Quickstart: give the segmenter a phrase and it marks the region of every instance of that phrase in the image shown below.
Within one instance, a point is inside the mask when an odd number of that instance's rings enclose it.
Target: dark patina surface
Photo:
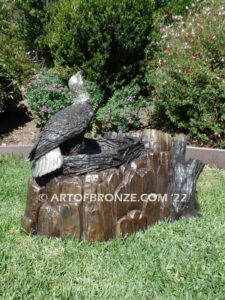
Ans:
[[[199,175],[203,168],[204,164],[197,160],[185,161],[186,138],[180,135],[174,139],[169,135],[155,130],[146,130],[140,135],[135,137],[127,137],[121,134],[111,133],[107,134],[104,139],[96,140],[86,140],[82,153],[76,156],[64,156],[64,162],[63,167],[57,175],[52,174],[42,180],[41,184],[31,178],[28,185],[28,191],[25,215],[22,219],[22,229],[28,233],[32,231],[40,235],[65,238],[69,236],[81,240],[83,236],[89,241],[102,241],[136,232],[167,218],[171,221],[177,220],[183,216],[190,218],[199,215],[199,207],[196,197],[196,183]],[[93,201],[92,195],[105,195],[110,194],[114,196],[114,201],[108,201],[103,197],[103,201]],[[126,201],[115,201],[116,196],[136,194],[136,201],[131,201],[131,197]],[[155,201],[141,201],[141,194],[156,195]],[[82,195],[82,201],[72,201],[68,195]],[[58,201],[61,195],[66,195],[63,201]]]

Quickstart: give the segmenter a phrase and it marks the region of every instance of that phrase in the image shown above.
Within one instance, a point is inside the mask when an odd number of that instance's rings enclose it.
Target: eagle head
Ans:
[[[69,88],[74,98],[74,103],[80,102],[84,102],[89,100],[90,98],[84,84],[83,78],[82,76],[83,72],[81,71],[78,72],[70,78],[69,83]]]

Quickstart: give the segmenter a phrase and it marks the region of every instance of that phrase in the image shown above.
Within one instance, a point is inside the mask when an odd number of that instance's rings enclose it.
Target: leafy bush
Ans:
[[[121,128],[123,132],[125,132],[133,128],[137,128],[140,126],[140,122],[139,111],[142,106],[143,108],[143,98],[140,94],[140,88],[136,83],[131,83],[120,90],[116,90],[111,98],[110,98],[105,106],[100,108],[97,112],[96,119],[96,123],[108,130],[117,130]]]
[[[104,100],[104,94],[98,85],[94,82],[89,81],[85,80],[85,86],[90,97],[90,98],[94,111],[97,111],[98,109],[102,104]]]
[[[10,19],[11,1],[6,1],[9,3],[3,2],[5,1],[0,0],[0,24],[1,32],[2,32],[6,33],[8,30],[10,26]]]
[[[147,59],[152,59],[156,55],[160,45],[160,41],[162,36],[160,32],[164,26],[169,29],[172,29],[177,21],[178,20],[186,21],[187,16],[189,11],[189,7],[191,7],[196,4],[194,4],[194,0],[156,0],[156,8],[154,12],[153,20],[154,20],[153,24],[153,28],[151,32],[151,38],[149,40],[149,44],[146,48],[146,55]],[[146,60],[146,66],[148,63]]]
[[[45,39],[45,35],[44,28],[45,24],[50,16],[50,10],[51,6],[47,5],[48,2],[51,4],[52,1],[45,1],[27,0],[15,0],[15,8],[18,15],[15,21],[15,33],[18,39],[22,41],[26,48],[26,49],[30,54],[30,56],[37,58],[45,58],[45,61],[50,60],[48,48],[43,45],[43,39]]]
[[[73,72],[81,69],[85,71],[88,80],[96,82],[106,91],[125,85],[142,73],[141,69],[143,60],[145,56],[145,48],[148,42],[146,38],[152,27],[152,13],[154,9],[154,0],[141,0],[137,1],[131,0],[109,0],[105,1],[99,0],[65,0],[57,3],[53,14],[55,18],[51,18],[46,28],[47,33],[46,42],[50,48],[54,61],[56,67],[61,70],[65,67],[69,68]]]
[[[189,12],[189,7],[191,7],[195,6],[195,1],[193,0],[156,0],[156,9],[154,13],[154,27],[152,33],[151,32],[152,38],[152,42],[158,44],[158,39],[159,41],[161,37],[160,34],[159,29],[166,25],[173,27],[173,25],[177,20],[181,20],[185,21]]]
[[[18,101],[22,99],[21,94],[16,81],[14,77],[3,67],[1,63],[0,64],[0,111],[5,111],[13,109],[18,102]]]
[[[200,4],[196,1],[198,7],[196,12],[190,11],[186,22],[178,22],[177,26],[172,28],[167,26],[161,29],[162,37],[161,50],[154,60],[150,61],[147,79],[152,96],[152,103],[154,106],[154,112],[150,120],[151,125],[159,127],[164,130],[172,132],[177,131],[185,133],[203,140],[214,138],[217,145],[221,147],[225,147],[225,142],[223,138],[225,134],[225,89],[224,82],[225,78],[224,63],[224,49],[223,45],[224,39],[224,10],[222,6],[222,0],[205,3]]]
[[[38,126],[44,126],[51,116],[73,103],[73,99],[72,95],[67,86],[60,76],[56,74],[51,70],[46,71],[44,70],[38,77],[34,77],[28,84],[24,92],[24,95],[28,100],[29,105],[35,121]],[[100,90],[96,84],[88,81],[86,81],[85,84],[87,90],[90,96],[93,107],[96,110],[102,102],[103,96]]]
[[[15,81],[16,80],[20,85],[24,80],[25,82],[34,71],[35,67],[31,63],[30,57],[27,53],[23,43],[16,35],[15,30],[15,26],[14,22],[17,18],[17,14],[15,9],[14,2],[10,0],[6,2],[0,1],[0,26],[1,30],[0,37],[0,58],[2,66],[12,75]]]
[[[194,7],[195,3],[195,1],[193,0],[156,0],[156,9],[157,9],[161,10],[156,13],[160,13],[162,15],[169,14],[173,13],[173,15],[183,15],[187,14],[188,10],[190,7]],[[169,21],[167,18],[166,21]],[[197,2],[199,2],[198,0]],[[171,19],[172,21],[172,18]]]
[[[26,52],[23,43],[15,38],[16,37],[10,37],[5,35],[1,35],[0,44],[0,56],[1,62],[6,69],[10,72],[17,81],[19,85],[28,80],[29,80],[30,76],[35,73],[35,72],[39,67],[38,65],[34,65],[32,64],[29,56]]]
[[[50,71],[45,71],[36,78],[34,77],[28,84],[24,92],[24,94],[28,100],[29,105],[35,121],[38,126],[44,126],[48,119],[55,114],[55,113],[72,104],[72,95],[69,91],[68,87],[64,86],[60,77],[56,75]]]

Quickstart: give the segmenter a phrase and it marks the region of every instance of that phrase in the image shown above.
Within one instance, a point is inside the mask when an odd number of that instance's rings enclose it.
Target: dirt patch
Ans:
[[[26,103],[21,103],[13,112],[7,113],[0,113],[0,146],[17,145],[32,145],[35,141],[40,131],[40,129],[36,127],[36,124],[32,120],[29,113]]]
[[[28,122],[19,127],[12,130],[11,132],[0,135],[0,146],[17,145],[31,145],[35,142],[38,135],[40,131],[40,129],[36,127],[36,124],[32,121],[28,121]]]

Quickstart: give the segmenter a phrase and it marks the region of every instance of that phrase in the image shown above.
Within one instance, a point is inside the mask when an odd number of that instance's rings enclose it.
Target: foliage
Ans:
[[[149,44],[146,49],[146,57],[148,60],[153,58],[157,53],[159,49],[161,37],[162,37],[160,30],[165,26],[168,26],[168,28],[173,28],[178,20],[185,21],[189,12],[189,8],[196,4],[194,4],[194,0],[155,0],[156,8],[154,12],[153,23],[153,28],[151,32],[151,38],[147,37],[149,41]],[[149,63],[146,61],[146,65]]]
[[[21,84],[27,81],[31,75],[35,73],[35,72],[38,68],[38,65],[33,65],[28,54],[25,51],[25,49],[23,43],[14,37],[6,36],[8,35],[1,35],[0,44],[0,57],[2,65],[12,74],[19,84]]]
[[[19,87],[24,78],[30,75],[32,69],[30,63],[30,61],[21,42],[17,40],[13,34],[12,24],[12,20],[14,16],[13,5],[13,1],[9,0],[8,2],[0,1],[0,64],[0,110],[8,111],[14,108],[18,101],[22,99]]]
[[[28,100],[29,105],[35,121],[38,126],[44,126],[51,116],[52,116],[59,111],[65,108],[73,103],[73,99],[72,95],[67,86],[60,76],[51,70],[43,70],[39,76],[33,78],[28,84],[24,92],[24,95]],[[103,101],[103,95],[97,84],[93,83],[94,82],[85,81],[85,85],[88,92],[89,93],[94,110],[96,110]]]
[[[151,47],[153,47],[155,43],[158,44],[158,42],[161,38],[159,30],[165,25],[169,25],[173,27],[177,20],[181,20],[185,21],[189,12],[189,7],[193,7],[195,5],[193,0],[156,0],[156,8],[154,12],[154,27],[152,33],[151,31],[152,41]],[[155,52],[158,49],[154,48],[153,48]]]
[[[12,13],[11,8],[11,1],[6,1],[10,4],[6,5],[8,4],[4,1],[2,0],[0,0],[0,26],[1,32],[2,32],[6,33],[8,30],[10,26],[10,13]]]
[[[156,0],[156,9],[154,13],[154,27],[152,33],[152,41],[153,45],[154,43],[158,44],[158,39],[159,41],[161,37],[160,34],[160,28],[161,28],[166,25],[173,27],[177,20],[181,20],[185,21],[189,12],[189,8],[191,7],[195,7],[195,1],[193,0]]]
[[[188,13],[188,9],[191,7],[194,7],[194,0],[156,0],[156,9],[160,10],[157,12],[160,13],[162,15],[168,14],[168,15],[183,15],[183,16]],[[167,23],[169,20],[167,19],[166,19]],[[172,20],[172,16],[171,17],[170,21]]]
[[[223,299],[225,290],[224,226],[225,212],[223,208],[224,201],[225,170],[205,168],[200,176],[197,187],[202,216],[189,221],[182,219],[172,224],[165,222],[160,222],[143,232],[139,232],[124,239],[112,239],[105,243],[90,243],[67,239],[62,242],[60,239],[26,235],[20,232],[21,217],[24,213],[27,189],[27,182],[30,175],[30,164],[25,164],[23,159],[18,159],[0,156],[0,258],[1,262],[0,275],[0,295],[2,299],[88,299],[189,299],[197,300],[218,299]]]
[[[13,1],[8,1],[7,3],[0,1],[0,25],[1,29],[0,38],[0,57],[1,63],[6,70],[13,75],[14,79],[20,84],[28,79],[31,74],[35,71],[36,66],[32,65],[29,55],[26,52],[23,42],[16,36],[14,28],[14,21],[17,17],[14,6]]]
[[[35,77],[29,82],[24,92],[24,95],[28,100],[29,105],[35,121],[38,126],[44,126],[48,119],[52,116],[59,111],[72,104],[72,95],[69,91],[68,87],[64,86],[61,78],[57,75],[50,71],[45,71],[40,74],[37,78]]]
[[[145,56],[145,48],[148,42],[146,38],[152,27],[152,13],[154,9],[154,0],[142,0],[138,1],[130,0],[110,0],[106,1],[96,0],[67,0],[65,1],[59,1],[52,13],[55,18],[51,18],[46,28],[47,35],[46,42],[50,49],[57,69],[69,68],[71,73],[80,69],[85,71],[88,80],[96,82],[106,91],[125,85],[132,81],[137,75],[141,76],[141,71],[142,61]]]
[[[161,29],[162,37],[162,41],[159,47],[159,54],[149,64],[149,71],[147,74],[148,87],[152,95],[152,100],[151,102],[154,106],[154,112],[150,120],[151,125],[159,127],[163,130],[170,131],[180,131],[203,140],[210,138],[214,138],[216,144],[221,147],[225,147],[225,90],[224,49],[223,45],[224,39],[224,10],[222,6],[222,0],[207,3],[204,2],[199,5],[197,0],[198,9],[196,12],[190,11],[186,22],[178,21],[177,27],[166,26]]]
[[[42,40],[45,39],[45,35],[44,28],[45,24],[50,16],[50,10],[49,12],[50,7],[45,5],[46,1],[26,0],[15,0],[15,7],[18,12],[18,17],[15,21],[15,30],[17,38],[23,42],[27,50],[32,57],[38,58],[42,57],[46,59],[49,55],[48,50],[45,46],[43,46]]]
[[[0,111],[4,111],[9,110],[15,106],[22,97],[16,81],[14,77],[6,70],[0,62]]]
[[[143,105],[144,98],[140,95],[140,88],[136,83],[131,83],[120,90],[116,90],[113,95],[108,101],[107,104],[99,109],[96,116],[96,123],[101,125],[109,130],[117,130],[121,128],[122,131],[125,132],[132,128],[138,128],[140,124],[139,110]]]
[[[90,98],[94,111],[97,111],[99,107],[103,104],[104,98],[104,94],[98,85],[94,82],[89,81],[85,80],[85,87],[90,97]]]

